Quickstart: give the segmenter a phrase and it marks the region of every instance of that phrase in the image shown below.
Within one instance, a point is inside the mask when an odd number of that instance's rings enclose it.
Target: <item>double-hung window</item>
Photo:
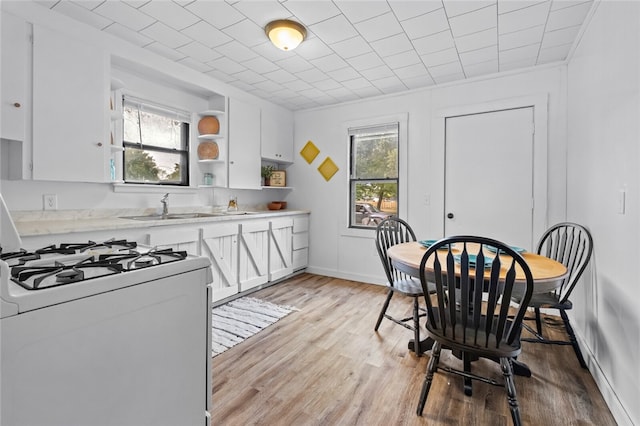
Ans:
[[[350,200],[349,205],[350,213],[349,228],[365,228],[372,229],[385,218],[391,216],[396,216],[398,212],[398,178],[399,158],[398,160],[399,123],[392,123],[383,125],[349,129],[350,149]]]
[[[190,115],[185,112],[155,105],[143,100],[125,96],[123,103],[124,118],[123,137],[124,154],[123,159],[123,175],[125,183],[140,184],[189,186],[189,129]]]

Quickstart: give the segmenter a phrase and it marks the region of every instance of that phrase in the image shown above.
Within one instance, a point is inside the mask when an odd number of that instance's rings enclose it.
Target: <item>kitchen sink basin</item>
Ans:
[[[221,216],[221,214],[205,213],[179,213],[177,214],[170,214],[166,216],[158,215],[129,216],[121,218],[136,220],[144,221],[161,220],[182,219],[186,219],[203,218]]]

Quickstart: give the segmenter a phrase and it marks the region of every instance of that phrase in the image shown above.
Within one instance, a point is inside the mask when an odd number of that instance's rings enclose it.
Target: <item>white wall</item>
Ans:
[[[299,111],[295,115],[295,153],[299,152],[309,139],[320,149],[320,153],[311,166],[297,155],[296,163],[289,168],[290,179],[305,191],[294,191],[289,199],[312,210],[311,233],[310,270],[329,275],[375,283],[383,283],[383,272],[373,244],[374,232],[364,232],[366,236],[354,236],[346,230],[348,189],[348,140],[343,124],[396,114],[408,114],[408,146],[400,146],[400,150],[406,150],[408,160],[406,166],[409,179],[400,185],[408,185],[406,210],[399,213],[401,217],[407,219],[420,239],[442,237],[444,210],[443,200],[438,197],[444,187],[444,166],[440,156],[443,141],[433,137],[432,116],[446,108],[487,103],[492,101],[543,94],[548,96],[549,119],[548,130],[548,223],[554,223],[565,218],[566,113],[565,94],[566,67],[560,65],[532,71],[453,84],[448,86],[312,110]],[[332,157],[340,169],[329,182],[325,181],[315,169],[328,156]],[[430,197],[428,206],[425,197]]]
[[[601,2],[568,65],[568,164],[567,219],[587,225],[594,237],[594,257],[581,284],[574,292],[573,323],[591,359],[590,369],[598,382],[620,424],[640,424],[640,363],[640,310],[637,304],[640,294],[638,273],[640,225],[639,203],[640,159],[639,141],[640,101],[639,94],[640,2]],[[620,189],[626,189],[625,214],[618,213],[618,198]]]

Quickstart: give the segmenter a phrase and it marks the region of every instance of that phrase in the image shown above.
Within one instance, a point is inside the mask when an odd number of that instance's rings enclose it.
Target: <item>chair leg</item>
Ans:
[[[541,336],[542,336],[542,330],[541,317],[540,308],[534,308],[535,314],[536,327],[538,335]]]
[[[417,356],[421,356],[422,352],[421,351],[420,339],[419,308],[419,297],[414,297],[413,313],[414,333],[414,339],[415,345],[414,343],[415,352]]]
[[[507,396],[508,401],[512,417],[513,423],[515,426],[519,426],[522,424],[521,422],[518,403],[517,400],[515,385],[513,378],[511,363],[510,358],[500,357],[500,363],[503,374]]]
[[[428,364],[427,371],[421,392],[418,406],[417,411],[417,416],[422,416],[427,397],[432,383],[434,374],[438,367],[441,349],[441,345],[439,342],[435,342],[432,348],[432,354],[430,360]]]
[[[380,312],[378,319],[376,323],[375,328],[374,330],[377,331],[386,312],[393,294],[393,290],[389,289],[388,292],[387,297]]]
[[[576,338],[572,327],[570,324],[569,319],[564,309],[560,309],[560,314],[564,322],[565,328],[569,337],[572,346],[582,368],[587,368],[587,366]]]
[[[467,373],[471,373],[471,360],[470,356],[468,352],[462,352],[462,357],[464,372]],[[472,396],[472,380],[469,376],[464,376],[464,393],[468,396]]]

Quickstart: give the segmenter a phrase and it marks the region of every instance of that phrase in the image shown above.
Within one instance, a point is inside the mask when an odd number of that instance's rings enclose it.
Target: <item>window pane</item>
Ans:
[[[356,135],[352,136],[352,153],[354,164],[353,163],[352,177],[356,179],[398,178],[398,139],[397,132],[392,133],[387,133],[368,135]]]
[[[165,183],[182,184],[187,181],[186,175],[186,171],[181,165],[186,163],[186,153],[171,153],[140,149],[131,147],[127,147],[124,154],[125,176],[127,182]]]
[[[142,110],[132,105],[125,105],[124,110],[124,138],[126,142],[139,143],[172,149],[185,149],[185,139],[183,136],[183,122],[169,117]]]
[[[351,190],[352,194],[351,198],[352,202],[351,209],[351,226],[360,227],[374,227],[387,217],[397,215],[397,194],[398,186],[397,181],[353,181]]]

